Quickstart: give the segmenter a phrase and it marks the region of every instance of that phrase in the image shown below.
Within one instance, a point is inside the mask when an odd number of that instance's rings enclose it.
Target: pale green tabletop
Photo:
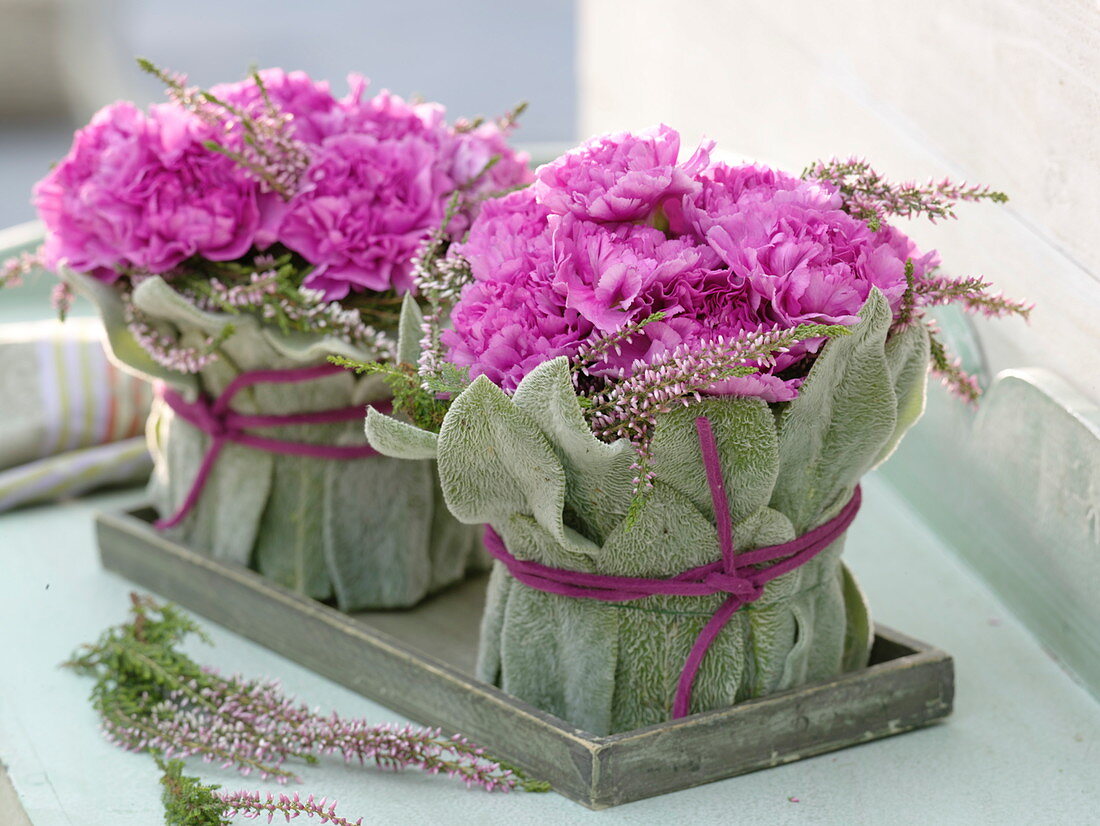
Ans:
[[[866,589],[879,621],[945,649],[956,657],[958,689],[955,715],[941,725],[792,764],[601,812],[591,812],[557,795],[495,795],[466,790],[448,779],[411,772],[392,774],[330,762],[304,772],[303,790],[337,798],[343,816],[363,817],[365,823],[524,823],[945,824],[1072,824],[1100,822],[1100,705],[1064,673],[970,571],[930,533],[888,486],[873,477],[865,486],[866,506],[850,533],[847,557]],[[121,752],[102,739],[86,698],[90,683],[56,668],[72,649],[125,617],[129,583],[100,569],[92,533],[92,511],[125,507],[141,499],[130,491],[0,516],[0,551],[6,570],[0,586],[1,670],[0,675],[0,757],[32,824],[147,826],[161,822],[157,773],[149,757]],[[226,670],[281,678],[289,691],[313,704],[380,722],[398,720],[397,715],[231,633],[210,626],[216,647],[195,652],[202,661]],[[205,778],[230,787],[261,788],[259,781],[192,762]],[[0,824],[14,823],[0,797]]]

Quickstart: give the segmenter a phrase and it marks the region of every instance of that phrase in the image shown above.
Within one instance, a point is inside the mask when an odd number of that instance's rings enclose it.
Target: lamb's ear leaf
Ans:
[[[702,515],[712,522],[715,517],[712,497],[703,465],[695,419],[705,415],[711,422],[720,459],[730,512],[734,521],[738,522],[767,504],[771,498],[778,471],[779,454],[775,418],[767,403],[758,398],[727,397],[706,399],[689,407],[682,407],[659,416],[652,443],[653,467],[658,478],[690,499]]]
[[[124,306],[118,289],[91,276],[79,273],[61,264],[57,271],[58,277],[75,290],[90,299],[97,308],[105,328],[107,349],[112,359],[121,369],[147,380],[163,380],[180,389],[195,391],[198,387],[197,377],[169,369],[157,363],[132,335],[126,321]]]
[[[892,320],[889,304],[879,289],[873,288],[850,335],[834,338],[826,343],[795,398],[782,412],[779,419],[779,474],[770,506],[789,516],[798,534],[806,532],[840,509],[863,474],[872,467],[895,430],[898,417],[897,404],[885,351],[885,342]]]
[[[842,590],[846,609],[847,623],[845,639],[843,668],[846,672],[866,667],[874,640],[874,626],[871,620],[867,600],[860,586],[848,567],[842,563],[841,568]]]
[[[881,450],[873,465],[878,466],[891,455],[909,428],[914,425],[924,412],[930,355],[929,334],[925,325],[920,323],[912,325],[890,337],[886,344],[886,358],[892,381],[897,403],[897,420],[893,434]]]
[[[400,314],[398,335],[397,356],[397,363],[418,364],[420,356],[420,341],[423,335],[422,330],[423,315],[415,299],[411,294],[407,293],[404,297]]]
[[[438,467],[446,505],[456,518],[468,524],[487,523],[502,524],[516,513],[530,514],[556,539],[565,544],[564,528],[562,519],[565,493],[565,472],[549,442],[530,415],[521,409],[486,377],[481,376],[454,399],[441,427],[438,443]]]
[[[595,542],[602,542],[621,521],[628,511],[633,495],[635,451],[628,441],[621,439],[609,444],[597,439],[585,420],[573,386],[567,358],[559,357],[539,365],[524,377],[512,397],[515,406],[528,414],[546,437],[564,468],[567,482],[565,504],[585,534]]]
[[[368,440],[373,448],[384,455],[396,458],[419,460],[436,458],[438,446],[438,435],[379,412],[376,408],[370,407],[367,411],[365,426],[365,432]]]
[[[178,326],[197,329],[208,335],[214,335],[222,331],[228,323],[241,327],[254,327],[259,325],[255,318],[243,315],[238,316],[225,313],[202,310],[171,286],[162,277],[154,276],[143,280],[134,288],[133,299],[135,307],[144,313],[158,320],[165,320]]]

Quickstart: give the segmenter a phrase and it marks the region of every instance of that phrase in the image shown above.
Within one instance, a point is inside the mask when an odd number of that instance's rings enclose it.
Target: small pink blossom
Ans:
[[[694,177],[708,164],[713,142],[703,142],[686,163],[677,164],[681,138],[676,131],[661,125],[636,134],[625,133],[596,137],[536,170],[534,188],[539,202],[556,214],[572,213],[581,218],[597,221],[633,221],[650,217],[665,199],[696,192],[700,187]]]

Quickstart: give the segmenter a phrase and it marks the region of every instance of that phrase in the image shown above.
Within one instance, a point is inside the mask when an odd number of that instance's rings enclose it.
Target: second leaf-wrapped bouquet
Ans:
[[[284,586],[347,610],[410,605],[485,563],[476,531],[454,521],[444,508],[433,462],[405,463],[377,455],[364,440],[361,423],[365,404],[388,405],[390,392],[378,379],[354,377],[327,362],[332,354],[359,359],[392,358],[402,297],[413,289],[412,258],[432,229],[444,221],[451,232],[464,232],[484,195],[529,181],[526,157],[511,150],[505,140],[513,121],[448,123],[439,105],[407,102],[386,92],[367,96],[365,79],[354,75],[343,98],[302,73],[272,69],[205,91],[145,63],[167,85],[170,101],[144,110],[123,101],[103,108],[75,137],[71,151],[35,189],[35,202],[47,231],[41,262],[95,301],[104,319],[113,356],[125,368],[161,384],[148,435],[156,466],[150,490],[161,528],[194,549],[251,567]]]
[[[873,633],[864,596],[840,559],[846,530],[859,508],[859,478],[886,457],[922,412],[929,362],[961,395],[974,396],[978,387],[944,352],[924,308],[953,301],[994,316],[1028,310],[989,291],[985,281],[940,276],[935,253],[924,254],[887,219],[897,215],[949,216],[955,200],[1002,199],[988,189],[887,184],[860,160],[817,164],[798,177],[760,166],[712,162],[709,143],[681,162],[676,132],[663,128],[596,138],[537,171],[534,185],[485,203],[467,235],[437,235],[420,259],[419,283],[431,310],[423,320],[408,302],[404,323],[421,329],[418,365],[407,353],[394,368],[369,367],[404,389],[398,406],[413,422],[372,409],[366,423],[371,445],[390,457],[437,460],[444,500],[461,523],[487,523],[486,544],[495,559],[481,631],[479,677],[596,735],[629,730],[827,678],[866,665]]]

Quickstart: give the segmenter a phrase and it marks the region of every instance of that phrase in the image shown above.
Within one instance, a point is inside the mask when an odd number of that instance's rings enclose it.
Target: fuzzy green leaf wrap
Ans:
[[[631,502],[634,453],[628,442],[602,443],[591,433],[573,390],[566,358],[557,358],[533,369],[510,398],[482,377],[454,399],[435,444],[447,507],[464,523],[489,522],[515,557],[561,568],[619,576],[669,577],[719,558],[714,512],[694,423],[701,414],[712,420],[738,551],[786,542],[831,518],[847,502],[861,476],[890,451],[922,410],[928,345],[922,326],[888,337],[892,314],[881,292],[873,290],[852,333],[826,343],[794,402],[770,406],[759,398],[713,397],[659,417],[652,443],[656,481],[632,523],[625,520]],[[693,642],[726,595],[700,597],[656,596],[621,604],[547,594],[520,584],[498,562],[491,576],[482,628],[479,677],[596,735],[628,730],[668,720],[678,679]],[[808,563],[766,585],[762,598],[739,610],[708,651],[693,685],[691,711],[709,711],[865,666],[873,633],[864,597],[841,559],[843,536]],[[376,448],[392,455],[423,455],[431,445],[411,427],[399,433],[374,412],[366,430]]]
[[[226,442],[195,507],[169,534],[212,557],[249,566],[287,588],[317,599],[333,599],[342,610],[408,606],[465,576],[468,568],[487,565],[477,529],[457,522],[445,509],[432,453],[421,452],[414,463],[385,455],[347,460],[273,454]],[[122,368],[150,380],[164,380],[190,401],[200,392],[215,399],[239,372],[295,368],[323,364],[330,353],[363,360],[371,355],[333,337],[279,332],[247,316],[201,311],[157,276],[139,283],[132,300],[145,317],[192,347],[232,323],[235,332],[219,347],[219,357],[195,375],[176,374],[153,361],[132,336],[125,322],[122,303],[115,289],[70,270],[63,277],[97,304],[107,329],[111,356]],[[148,493],[161,516],[173,513],[187,494],[211,439],[175,414],[165,403],[155,402],[147,434],[155,466]],[[336,409],[389,399],[389,391],[377,377],[358,378],[349,372],[291,384],[260,383],[237,393],[231,405],[238,413],[286,414]],[[343,445],[363,444],[361,420],[265,428],[257,433],[282,440]]]

